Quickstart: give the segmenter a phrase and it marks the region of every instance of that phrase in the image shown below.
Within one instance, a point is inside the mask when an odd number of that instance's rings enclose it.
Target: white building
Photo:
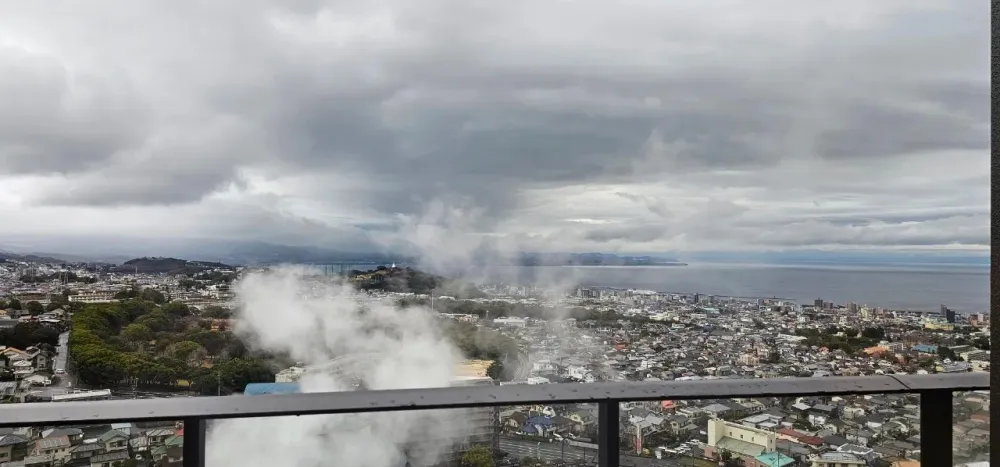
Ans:
[[[809,459],[811,467],[861,467],[867,465],[866,461],[858,457],[853,454],[841,452],[828,452],[817,455],[813,455]]]
[[[69,296],[69,300],[72,302],[91,303],[109,303],[114,301],[114,292],[100,291],[87,291],[81,292]]]
[[[523,318],[509,317],[503,318],[496,318],[493,320],[494,324],[505,326],[514,327],[525,327],[527,324],[527,319]]]
[[[67,394],[55,395],[52,396],[52,402],[80,401],[110,399],[112,394],[110,389],[100,389],[100,390],[76,392]]]
[[[749,458],[754,458],[762,454],[775,451],[777,438],[776,434],[772,432],[758,429],[720,419],[710,419],[708,423],[708,445],[713,455],[721,456],[723,452],[728,452],[734,456]],[[706,449],[706,456],[710,451]]]
[[[277,373],[275,377],[275,382],[281,383],[298,382],[306,371],[304,367],[292,366]]]

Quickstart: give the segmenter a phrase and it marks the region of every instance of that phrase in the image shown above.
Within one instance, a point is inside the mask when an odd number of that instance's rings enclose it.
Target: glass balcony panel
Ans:
[[[915,393],[864,395],[784,397],[745,397],[732,399],[670,400],[622,403],[620,411],[620,466],[646,466],[659,461],[672,465],[709,466],[781,466],[804,465],[864,467],[879,460],[894,461],[920,460],[920,396]]]
[[[990,392],[986,390],[954,393],[952,437],[953,449],[953,462],[960,465],[981,462],[988,462],[990,458]]]

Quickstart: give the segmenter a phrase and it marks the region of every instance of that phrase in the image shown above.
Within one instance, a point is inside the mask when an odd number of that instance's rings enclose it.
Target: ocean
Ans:
[[[746,264],[691,263],[687,266],[657,267],[523,267],[510,269],[499,275],[511,281],[516,276],[519,282],[529,282],[539,277],[558,279],[561,284],[570,281],[579,285],[643,289],[667,292],[747,297],[774,297],[790,299],[802,304],[811,304],[818,298],[840,304],[852,302],[873,307],[884,307],[892,309],[938,311],[942,304],[961,313],[987,312],[989,307],[989,266],[951,265],[880,264],[850,265],[813,264],[778,265]]]

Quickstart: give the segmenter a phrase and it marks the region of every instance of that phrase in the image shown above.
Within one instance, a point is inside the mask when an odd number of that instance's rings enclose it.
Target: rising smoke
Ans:
[[[282,268],[273,271],[247,275],[236,287],[241,306],[236,332],[250,340],[255,348],[287,354],[295,360],[310,365],[320,364],[345,355],[361,355],[347,374],[332,370],[306,373],[301,382],[303,392],[352,391],[358,381],[367,389],[393,389],[449,386],[461,354],[441,334],[436,319],[429,310],[417,307],[396,310],[392,303],[368,299],[348,285],[325,283],[311,279],[304,269]],[[442,411],[339,415],[228,420],[215,422],[210,428],[207,445],[207,462],[209,466],[284,467],[314,467],[334,465],[384,467],[401,467],[408,461],[413,465],[430,465],[450,451],[450,445],[439,440],[462,432],[462,417]]]
[[[357,382],[367,389],[389,389],[442,387],[452,385],[454,372],[462,358],[459,351],[443,336],[433,311],[422,307],[396,308],[394,300],[374,301],[347,284],[333,284],[310,280],[306,269],[288,267],[244,277],[236,288],[241,307],[235,331],[252,343],[254,348],[288,355],[296,361],[312,366],[345,356],[356,355],[348,375],[338,371],[311,371],[300,381],[303,392],[353,391]],[[207,461],[210,466],[312,467],[335,465],[377,467],[392,467],[432,465],[452,452],[450,441],[460,440],[470,427],[460,410],[225,420],[216,422],[209,431]],[[422,216],[401,219],[408,243],[419,252],[421,266],[462,280],[479,283],[504,276],[522,250],[516,240],[489,235],[492,226],[481,210],[433,201]],[[577,271],[570,268],[541,268],[530,281],[541,288],[564,293],[577,284]],[[546,352],[546,358],[580,355],[581,343],[576,335],[567,335],[563,326],[552,326],[547,333],[562,345],[554,352]],[[557,321],[569,314],[564,306],[551,307],[548,318]],[[398,244],[387,242],[383,244],[391,251]]]
[[[421,214],[400,217],[399,231],[406,234],[405,241],[419,258],[419,268],[437,272],[460,281],[482,284],[500,282],[530,286],[553,296],[563,296],[575,290],[581,283],[583,269],[568,267],[547,267],[525,268],[519,266],[520,254],[533,251],[531,246],[515,236],[496,234],[511,230],[505,224],[513,219],[489,216],[487,211],[469,203],[450,202],[437,199],[427,204]],[[545,308],[547,349],[530,348],[523,361],[529,362],[545,359],[560,362],[576,357],[601,354],[604,349],[600,344],[581,339],[578,333],[562,325],[564,319],[571,317],[570,310],[560,302]],[[375,241],[382,243],[390,252],[402,245],[376,236]]]
[[[420,268],[440,273],[460,281],[482,283],[504,282],[531,286],[555,296],[564,295],[574,290],[580,284],[580,269],[555,267],[524,268],[518,266],[521,254],[531,250],[516,237],[494,234],[508,230],[504,225],[509,219],[490,217],[485,210],[466,203],[452,203],[436,200],[427,204],[422,214],[402,217],[399,230],[407,234],[406,241],[419,257]],[[551,350],[538,355],[531,350],[524,360],[552,359],[561,360],[580,355],[583,343],[576,334],[568,332],[559,322],[570,316],[570,310],[558,304],[546,309],[548,341],[554,343]],[[400,244],[382,241],[388,249],[398,248]],[[585,348],[583,353],[600,352],[597,348]]]

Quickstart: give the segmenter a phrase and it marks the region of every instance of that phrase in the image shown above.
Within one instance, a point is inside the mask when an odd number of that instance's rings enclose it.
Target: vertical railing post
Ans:
[[[620,438],[619,419],[619,401],[599,402],[599,411],[598,415],[599,463],[599,467],[619,467],[620,450],[619,443]]]
[[[183,440],[183,467],[205,467],[205,440],[207,432],[206,427],[206,420],[202,418],[189,418],[183,420],[184,439]]]
[[[953,453],[952,433],[953,421],[953,393],[947,389],[940,389],[920,392],[920,420],[921,466],[951,466]]]

